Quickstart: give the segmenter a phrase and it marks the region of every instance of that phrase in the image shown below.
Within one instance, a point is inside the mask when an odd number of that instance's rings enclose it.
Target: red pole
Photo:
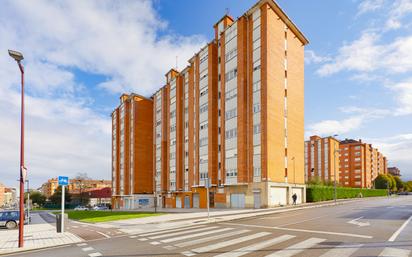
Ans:
[[[23,235],[24,233],[24,179],[23,175],[24,161],[24,70],[23,66],[19,61],[18,63],[21,73],[21,128],[20,161],[20,206],[19,229],[19,240],[18,244],[19,248],[23,247],[24,245]]]

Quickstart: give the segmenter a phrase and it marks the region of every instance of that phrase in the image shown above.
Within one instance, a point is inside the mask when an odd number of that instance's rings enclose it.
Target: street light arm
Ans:
[[[24,68],[23,64],[19,61],[17,61],[19,68],[22,74],[24,74]]]

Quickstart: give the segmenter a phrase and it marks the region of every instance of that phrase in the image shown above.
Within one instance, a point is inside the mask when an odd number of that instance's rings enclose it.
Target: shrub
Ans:
[[[337,199],[342,199],[355,198],[360,197],[360,194],[362,194],[362,197],[366,197],[383,196],[387,195],[387,189],[367,189],[355,188],[341,187],[337,187]],[[325,201],[334,199],[334,187],[330,186],[308,186],[306,189],[306,198],[307,202],[314,202]]]

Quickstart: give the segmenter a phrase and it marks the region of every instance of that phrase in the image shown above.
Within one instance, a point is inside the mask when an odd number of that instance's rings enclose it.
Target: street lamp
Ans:
[[[19,207],[20,211],[19,222],[19,235],[18,244],[19,248],[23,247],[24,243],[23,244],[24,222],[24,185],[26,173],[26,169],[24,163],[24,68],[21,62],[24,59],[22,53],[12,50],[8,50],[9,55],[16,61],[18,65],[21,72],[21,129],[20,152],[20,198]]]

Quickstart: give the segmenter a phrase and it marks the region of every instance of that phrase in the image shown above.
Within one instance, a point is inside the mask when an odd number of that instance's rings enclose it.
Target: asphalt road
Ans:
[[[84,223],[69,220],[65,225],[65,231],[72,233],[83,239],[87,241],[92,240],[105,239],[110,238],[116,236],[121,236],[126,234],[116,229],[110,228],[103,228]],[[50,215],[45,212],[39,212],[39,215],[47,222],[55,226],[56,222],[56,218]]]
[[[300,210],[220,223],[177,228],[165,231],[114,237],[115,238],[92,240],[85,243],[21,254],[16,254],[12,256],[46,257],[57,256],[61,257],[130,256],[217,256],[221,257],[246,256],[302,256],[309,257],[381,256],[412,256],[412,196],[401,196],[394,198],[387,198],[371,199],[334,206]]]

